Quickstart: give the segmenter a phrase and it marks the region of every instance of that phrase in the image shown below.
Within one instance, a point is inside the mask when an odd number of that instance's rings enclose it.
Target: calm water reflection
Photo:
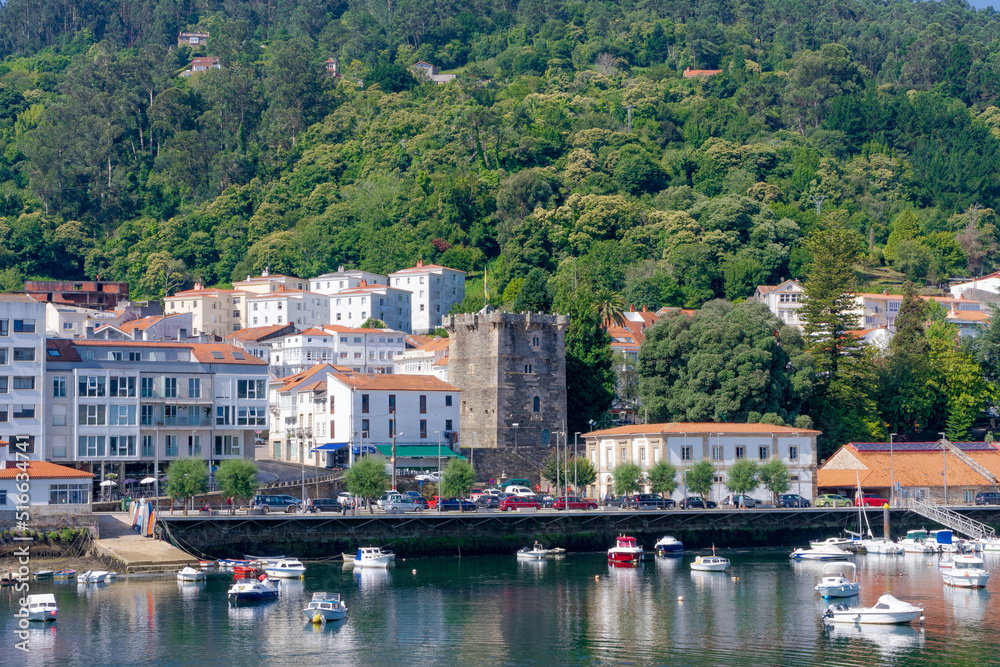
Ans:
[[[651,560],[634,569],[609,568],[601,555],[572,555],[557,561],[519,562],[514,558],[410,559],[387,571],[363,570],[356,573],[336,566],[310,565],[306,579],[283,582],[279,601],[233,608],[226,603],[229,575],[211,575],[206,583],[184,584],[165,578],[132,580],[97,586],[34,582],[33,592],[55,592],[61,610],[57,625],[32,627],[28,660],[11,662],[14,619],[7,613],[1,663],[37,665],[180,664],[298,665],[503,664],[839,664],[990,664],[1000,656],[999,593],[944,588],[933,556],[859,556],[855,560],[862,585],[861,603],[872,604],[883,591],[927,607],[924,627],[823,627],[819,617],[825,605],[813,590],[823,564],[787,561],[784,553],[728,553],[734,567],[726,574],[690,571],[691,556]],[[342,593],[350,610],[348,620],[321,628],[303,623],[301,609],[317,589]],[[1000,554],[986,554],[987,568],[995,574],[988,588],[1000,587]],[[14,613],[14,592],[2,589],[3,603]]]

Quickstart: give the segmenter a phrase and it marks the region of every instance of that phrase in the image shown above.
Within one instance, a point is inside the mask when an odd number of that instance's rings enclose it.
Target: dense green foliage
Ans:
[[[167,471],[167,481],[165,490],[166,494],[172,498],[181,498],[184,502],[184,514],[187,515],[187,500],[197,495],[205,493],[208,489],[208,467],[205,461],[198,459],[178,459],[172,461]]]
[[[661,494],[665,497],[669,497],[678,486],[677,473],[676,467],[672,464],[665,460],[660,460],[648,470],[647,474],[652,492]]]
[[[639,465],[633,463],[623,462],[616,466],[612,472],[615,491],[616,495],[626,495],[641,490],[644,481],[643,476],[643,472]]]
[[[455,497],[464,498],[468,497],[471,490],[475,485],[475,472],[471,465],[468,461],[455,458],[452,458],[443,472],[441,484],[441,492],[444,497]]]
[[[243,459],[228,459],[221,462],[215,474],[215,478],[224,497],[240,500],[247,500],[254,496],[259,486],[258,477],[258,468],[253,462]]]
[[[787,492],[790,487],[791,481],[790,474],[787,467],[780,458],[772,458],[758,467],[758,478],[761,486],[763,486],[770,492],[772,501],[777,501],[777,496]]]
[[[690,495],[698,495],[708,499],[710,496],[716,471],[711,461],[704,459],[697,462],[689,469],[684,473],[683,482],[686,488],[686,493]]]
[[[377,455],[361,456],[344,474],[344,479],[348,491],[354,496],[368,500],[370,512],[373,512],[373,500],[390,486],[390,476],[386,471],[386,458]]]
[[[749,494],[758,488],[760,484],[759,475],[759,467],[756,461],[748,459],[741,459],[732,465],[728,470],[725,484],[728,489],[738,494]]]

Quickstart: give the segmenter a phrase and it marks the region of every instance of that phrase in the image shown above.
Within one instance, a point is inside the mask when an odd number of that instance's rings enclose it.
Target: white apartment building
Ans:
[[[685,484],[684,471],[699,461],[709,460],[716,469],[710,500],[720,501],[729,492],[725,485],[728,469],[739,460],[748,459],[762,464],[773,458],[781,459],[789,470],[791,482],[789,491],[810,499],[815,497],[817,461],[816,439],[820,431],[764,424],[686,423],[662,423],[658,424],[631,425],[583,434],[585,453],[598,472],[596,484],[587,487],[587,496],[603,498],[606,493],[614,494],[614,468],[621,463],[635,463],[645,471],[663,459],[669,462],[678,469],[678,486],[672,496],[677,501],[691,494]],[[767,491],[759,490],[751,495],[765,500]]]
[[[230,290],[215,288],[205,289],[200,283],[196,283],[193,289],[176,293],[164,299],[164,312],[168,315],[192,312],[191,336],[205,335],[222,338],[231,332],[244,328],[246,300],[252,293],[238,290]]]
[[[268,293],[252,294],[247,297],[243,328],[279,325],[290,323],[299,328],[321,326],[329,322],[330,314],[330,297],[326,295],[297,289],[279,289]]]
[[[265,269],[260,276],[254,277],[249,276],[244,280],[233,282],[233,290],[249,292],[255,294],[262,294],[282,290],[309,290],[309,280],[281,274],[271,274],[269,269]]]
[[[405,351],[406,335],[402,332],[389,329],[353,328],[333,325],[327,325],[321,328],[310,328],[271,340],[271,370],[276,377],[283,378],[302,372],[318,364],[328,363],[347,368],[359,373],[393,373],[394,358]]]
[[[451,306],[464,300],[465,292],[465,272],[433,264],[425,265],[422,261],[418,261],[416,266],[393,273],[389,275],[390,283],[395,288],[408,290],[413,293],[412,303],[413,307],[411,322],[413,333],[428,333],[441,325],[443,315],[447,314]]]
[[[256,440],[267,428],[267,364],[230,345],[205,343],[153,342],[48,339],[46,353],[44,417],[48,460],[103,474],[111,471],[124,475],[147,475],[162,468],[165,462],[182,458],[195,458],[215,463],[228,458],[254,458]]]
[[[960,298],[966,290],[981,290],[997,294],[1000,293],[1000,272],[995,272],[969,281],[956,284],[950,286],[951,295],[956,298]]]
[[[785,324],[802,328],[804,323],[799,314],[799,309],[805,300],[804,289],[800,282],[796,280],[787,280],[775,286],[759,285],[752,299],[765,303],[771,311]]]
[[[100,310],[49,302],[45,304],[46,313],[45,324],[47,335],[65,338],[81,338],[85,336],[88,329],[92,331],[99,327],[119,322],[121,315],[114,311]]]
[[[341,291],[330,297],[331,324],[355,328],[361,326],[370,318],[380,319],[388,328],[410,333],[412,312],[410,291],[379,284],[369,284],[363,279],[359,286]]]
[[[446,382],[449,380],[448,365],[449,338],[434,338],[420,346],[397,354],[393,360],[395,374],[418,375],[429,375]]]
[[[22,294],[0,294],[0,440],[8,442],[8,460],[18,460],[18,453],[32,460],[42,460],[50,456],[45,447],[46,437],[44,394],[45,337],[46,305]]]
[[[891,294],[884,292],[880,294],[860,293],[855,295],[856,312],[859,320],[859,326],[866,328],[886,328],[891,332],[895,332],[895,321],[904,297],[900,294]],[[962,298],[929,296],[921,295],[921,299],[935,302],[945,308],[947,321],[956,323],[962,336],[976,336],[989,319],[989,315],[981,302]]]
[[[186,340],[193,328],[193,313],[187,312],[163,316],[149,316],[120,323],[103,325],[88,333],[87,338],[109,340],[128,340],[149,341]]]
[[[331,295],[335,294],[344,290],[359,287],[363,282],[368,285],[381,284],[388,285],[388,276],[360,270],[347,270],[341,265],[337,272],[325,274],[309,279],[309,287],[310,291]]]
[[[284,324],[246,328],[225,336],[225,342],[234,346],[270,364],[272,343],[284,336],[293,333],[297,330],[293,324]]]

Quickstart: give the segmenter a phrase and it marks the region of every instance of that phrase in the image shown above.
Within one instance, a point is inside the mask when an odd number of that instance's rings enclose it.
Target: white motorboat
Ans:
[[[347,608],[345,604],[341,599],[339,593],[329,594],[325,592],[317,592],[313,594],[312,599],[303,610],[303,614],[308,622],[319,624],[331,621],[343,620],[347,615]]]
[[[944,569],[949,569],[953,567],[954,563],[953,557],[950,555],[946,556],[942,554],[938,560],[938,567]]]
[[[952,530],[931,530],[928,534],[926,544],[931,547],[936,551],[954,553],[959,550],[954,540]]]
[[[908,531],[905,537],[900,539],[898,544],[903,547],[906,553],[936,553],[936,548],[927,544],[927,532],[924,528],[920,530],[912,530]]]
[[[712,551],[712,556],[699,556],[695,558],[690,565],[691,569],[696,571],[717,572],[725,571],[731,564],[728,558],[718,557],[715,553],[715,548],[713,544]]]
[[[789,555],[789,558],[796,560],[846,560],[850,559],[852,554],[835,546],[827,545],[828,546],[815,547],[808,549],[798,548]]]
[[[957,587],[970,588],[984,588],[989,578],[989,574],[985,569],[982,558],[970,555],[955,555],[952,560],[953,564],[949,571],[942,571],[942,576],[945,584]]]
[[[821,549],[827,547],[835,547],[844,550],[852,550],[856,549],[857,540],[851,538],[837,537],[830,537],[825,540],[819,541],[810,541],[810,547],[814,549]]]
[[[109,575],[112,573],[106,571],[87,571],[77,577],[78,583],[100,583],[112,580]]]
[[[177,581],[192,582],[204,581],[206,576],[204,571],[197,570],[189,566],[186,566],[177,573]]]
[[[821,580],[814,588],[824,597],[851,597],[860,594],[860,585],[857,581],[855,563],[830,563],[823,566],[823,575]],[[845,576],[845,570],[850,570],[850,577]]]
[[[884,593],[873,607],[852,607],[845,604],[830,605],[823,616],[824,622],[835,623],[882,624],[906,624],[918,619],[923,622],[923,608],[897,599],[888,593]]]
[[[551,550],[544,548],[540,543],[536,542],[531,548],[527,547],[524,547],[517,552],[516,557],[520,560],[542,560],[550,557],[553,555]]]
[[[629,536],[621,535],[616,538],[616,545],[608,550],[607,555],[609,563],[619,565],[632,565],[641,561],[643,557],[644,553],[642,546],[638,544],[635,537]]]
[[[355,567],[368,568],[386,568],[394,558],[394,554],[390,552],[385,552],[378,547],[362,547],[358,549],[353,561]]]
[[[1000,538],[992,537],[983,537],[975,543],[978,545],[976,550],[987,551],[1000,552]]]
[[[305,567],[298,559],[292,558],[283,558],[272,564],[268,564],[264,571],[269,577],[278,578],[295,578],[304,577]]]
[[[659,556],[670,555],[675,555],[681,553],[683,550],[683,543],[672,536],[664,536],[654,544],[654,550]]]
[[[27,596],[28,620],[45,622],[50,621],[55,621],[58,611],[55,598],[53,594],[32,594]]]
[[[903,547],[888,539],[884,538],[869,538],[859,542],[868,554],[891,555],[903,555],[905,551]]]
[[[235,604],[242,601],[247,602],[277,599],[279,591],[278,582],[272,581],[264,576],[260,579],[242,579],[233,584],[228,591],[228,599],[230,603]]]

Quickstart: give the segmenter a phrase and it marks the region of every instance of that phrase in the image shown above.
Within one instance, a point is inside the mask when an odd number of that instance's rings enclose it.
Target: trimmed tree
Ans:
[[[614,486],[616,495],[625,495],[641,489],[643,473],[640,467],[633,463],[622,463],[613,469]]]
[[[777,496],[787,492],[790,487],[790,475],[788,470],[784,463],[778,458],[773,458],[759,467],[758,476],[760,483],[772,493],[772,502],[776,501]]]
[[[760,482],[758,477],[759,471],[757,462],[746,459],[741,459],[734,464],[728,471],[727,476],[726,486],[729,490],[741,495],[748,494],[759,487]]]
[[[215,478],[224,496],[240,500],[248,500],[253,497],[259,487],[257,466],[252,462],[245,459],[227,459],[220,464],[215,474]]]
[[[205,461],[198,459],[179,459],[172,462],[167,472],[167,478],[166,493],[173,498],[180,498],[184,500],[183,513],[187,516],[187,501],[194,496],[207,492],[208,486],[208,468]]]
[[[571,476],[575,474],[576,485],[575,492],[579,495],[579,488],[588,486],[594,484],[597,479],[597,472],[590,460],[583,457],[574,457],[570,459],[568,466]]]
[[[443,473],[440,486],[443,497],[455,497],[464,498],[468,496],[475,483],[475,472],[471,465],[468,461],[452,458]]]
[[[654,465],[648,472],[648,476],[653,492],[661,494],[665,497],[669,497],[674,491],[678,485],[677,476],[677,470],[675,466],[667,461],[661,460]]]
[[[706,499],[710,497],[715,474],[715,468],[711,462],[707,460],[702,460],[697,463],[687,472],[686,479],[686,486],[689,491]]]
[[[372,501],[390,485],[390,478],[385,469],[386,459],[381,456],[366,456],[355,462],[353,466],[346,471],[344,478],[349,492],[353,495],[368,500],[370,513],[374,513]]]

